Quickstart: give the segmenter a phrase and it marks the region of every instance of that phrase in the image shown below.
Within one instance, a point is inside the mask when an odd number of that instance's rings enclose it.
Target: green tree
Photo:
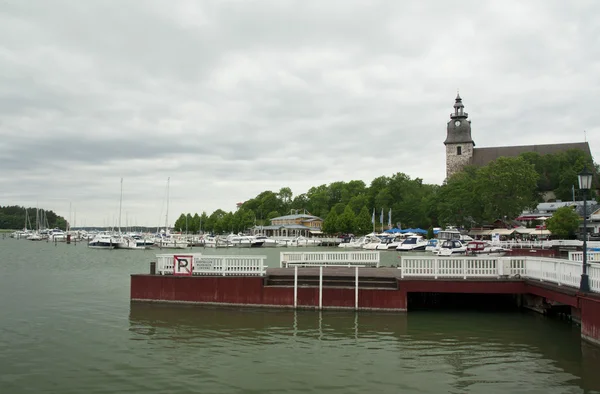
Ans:
[[[186,215],[182,213],[176,221],[175,220],[174,226],[174,230],[178,232],[185,231]]]
[[[354,228],[355,234],[360,235],[369,234],[373,229],[373,225],[371,221],[371,215],[366,207],[364,205],[359,214],[355,217],[354,222]]]
[[[474,221],[481,220],[483,203],[478,199],[475,187],[477,171],[476,167],[467,167],[462,171],[455,174],[447,180],[447,183],[440,188],[436,196],[436,206],[439,217],[439,221],[442,226],[454,225],[468,228],[472,227]]]
[[[283,212],[288,212],[289,209],[292,202],[292,198],[293,194],[291,189],[288,187],[282,187],[279,192],[278,195]]]
[[[434,238],[434,233],[433,226],[430,226],[427,231],[427,239],[430,239]]]
[[[336,208],[332,208],[327,216],[323,222],[322,227],[322,231],[326,234],[333,234],[337,232],[337,223],[338,215],[335,209]]]
[[[564,239],[574,238],[579,225],[580,217],[571,207],[562,207],[557,209],[553,215],[546,222],[547,229],[551,232],[554,237]]]
[[[342,215],[338,216],[336,223],[336,227],[338,232],[347,233],[354,233],[354,224],[356,216],[350,206],[346,206]]]
[[[189,228],[189,232],[195,233],[199,233],[200,229],[200,220],[201,220],[200,216],[196,213],[195,213],[192,219],[191,225],[189,224],[188,223]]]
[[[535,170],[534,166],[521,157],[499,157],[498,159],[481,168],[477,172],[475,188],[479,199],[484,202],[483,219],[490,222],[506,217],[510,219],[517,217],[524,209],[534,207],[539,199],[537,193],[537,183],[539,176]]]

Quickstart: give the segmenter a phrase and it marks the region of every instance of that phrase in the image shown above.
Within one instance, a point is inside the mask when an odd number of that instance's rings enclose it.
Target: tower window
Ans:
[[[455,154],[460,155],[462,154],[462,150],[461,146],[458,146],[457,149],[457,153]]]

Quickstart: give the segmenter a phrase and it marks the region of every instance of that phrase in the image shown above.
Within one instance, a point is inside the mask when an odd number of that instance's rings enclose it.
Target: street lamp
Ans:
[[[578,175],[579,188],[583,193],[583,208],[584,212],[583,233],[583,268],[581,277],[580,288],[580,292],[590,292],[589,278],[587,272],[587,210],[586,197],[587,190],[591,189],[592,177],[593,174],[587,169],[587,166],[584,166],[583,170]]]

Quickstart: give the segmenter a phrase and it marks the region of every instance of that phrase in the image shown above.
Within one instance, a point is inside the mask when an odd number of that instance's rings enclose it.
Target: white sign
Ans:
[[[173,268],[173,274],[183,276],[190,276],[193,274],[194,256],[192,255],[174,255]]]

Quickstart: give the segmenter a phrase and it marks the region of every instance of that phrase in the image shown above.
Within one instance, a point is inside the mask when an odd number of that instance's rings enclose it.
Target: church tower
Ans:
[[[471,163],[473,155],[473,151],[475,144],[471,136],[471,121],[467,119],[468,115],[464,110],[461,97],[458,93],[454,105],[454,112],[450,116],[451,120],[447,123],[447,137],[444,143],[446,147],[446,179],[458,172],[465,166]]]

